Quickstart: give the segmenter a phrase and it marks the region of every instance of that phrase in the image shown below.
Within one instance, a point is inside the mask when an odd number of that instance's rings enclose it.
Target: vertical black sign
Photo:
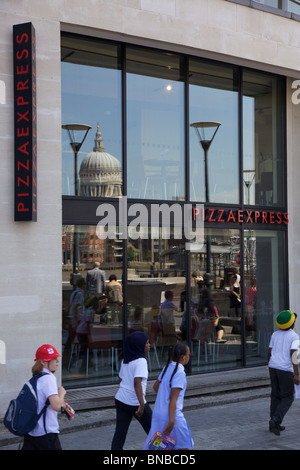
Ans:
[[[37,155],[36,84],[36,62],[35,39],[35,30],[31,22],[13,26],[14,81],[14,129],[15,153],[15,221],[37,221]]]

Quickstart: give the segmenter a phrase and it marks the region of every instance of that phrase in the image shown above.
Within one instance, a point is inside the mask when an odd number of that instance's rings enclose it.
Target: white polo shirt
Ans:
[[[134,378],[138,377],[142,378],[141,384],[143,393],[144,403],[146,403],[145,397],[147,384],[148,374],[148,369],[147,362],[145,358],[140,358],[130,362],[126,364],[122,361],[119,376],[121,379],[119,390],[115,396],[116,399],[128,405],[133,406],[139,406],[139,402],[135,391],[134,384]]]
[[[43,371],[47,374],[39,378],[37,382],[38,411],[38,414],[42,409],[49,396],[58,394],[58,390],[57,381],[55,375],[48,370],[44,368]],[[59,433],[59,427],[57,413],[50,405],[47,407],[46,416],[46,427],[47,433]],[[44,417],[42,416],[39,420],[36,426],[29,434],[33,436],[40,436],[45,435],[44,422]]]

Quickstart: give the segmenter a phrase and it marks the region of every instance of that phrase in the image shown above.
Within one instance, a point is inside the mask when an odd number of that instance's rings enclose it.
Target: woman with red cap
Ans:
[[[61,450],[61,444],[58,436],[59,432],[59,428],[57,412],[61,410],[66,392],[62,386],[58,388],[56,378],[54,374],[58,368],[60,355],[54,347],[48,344],[43,344],[36,352],[35,363],[32,369],[33,374],[44,374],[37,380],[38,413],[42,410],[47,400],[49,404],[46,411],[45,420],[41,417],[36,426],[29,434],[25,435],[22,450]]]

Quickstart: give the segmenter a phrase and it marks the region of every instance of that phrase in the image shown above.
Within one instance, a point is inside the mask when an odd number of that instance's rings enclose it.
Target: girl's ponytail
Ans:
[[[161,377],[161,381],[171,361],[173,348],[174,347],[170,346],[168,352],[168,360],[166,365],[163,370],[162,376]]]
[[[35,363],[32,368],[32,373],[35,374],[39,374],[43,371],[43,367],[44,367],[42,363],[41,359],[38,359]]]
[[[170,379],[170,380],[169,384],[171,389],[171,383],[173,378],[177,371],[179,363],[181,356],[187,354],[188,349],[187,344],[182,342],[178,342],[173,348],[172,355],[172,359],[175,363],[176,361],[176,366]]]
[[[170,378],[170,382],[169,383],[171,389],[171,386],[172,380],[177,371],[180,359],[183,355],[187,354],[188,348],[187,344],[182,342],[177,342],[173,347],[169,349],[169,355],[168,362],[163,372],[161,380],[171,360],[176,363],[176,365],[172,374]]]

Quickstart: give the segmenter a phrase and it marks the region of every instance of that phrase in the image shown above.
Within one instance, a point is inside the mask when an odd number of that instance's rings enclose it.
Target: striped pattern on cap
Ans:
[[[292,311],[288,310],[283,310],[285,311],[280,312],[276,319],[276,323],[277,327],[283,330],[285,330],[291,327],[294,323],[296,318],[295,319],[295,315]]]

